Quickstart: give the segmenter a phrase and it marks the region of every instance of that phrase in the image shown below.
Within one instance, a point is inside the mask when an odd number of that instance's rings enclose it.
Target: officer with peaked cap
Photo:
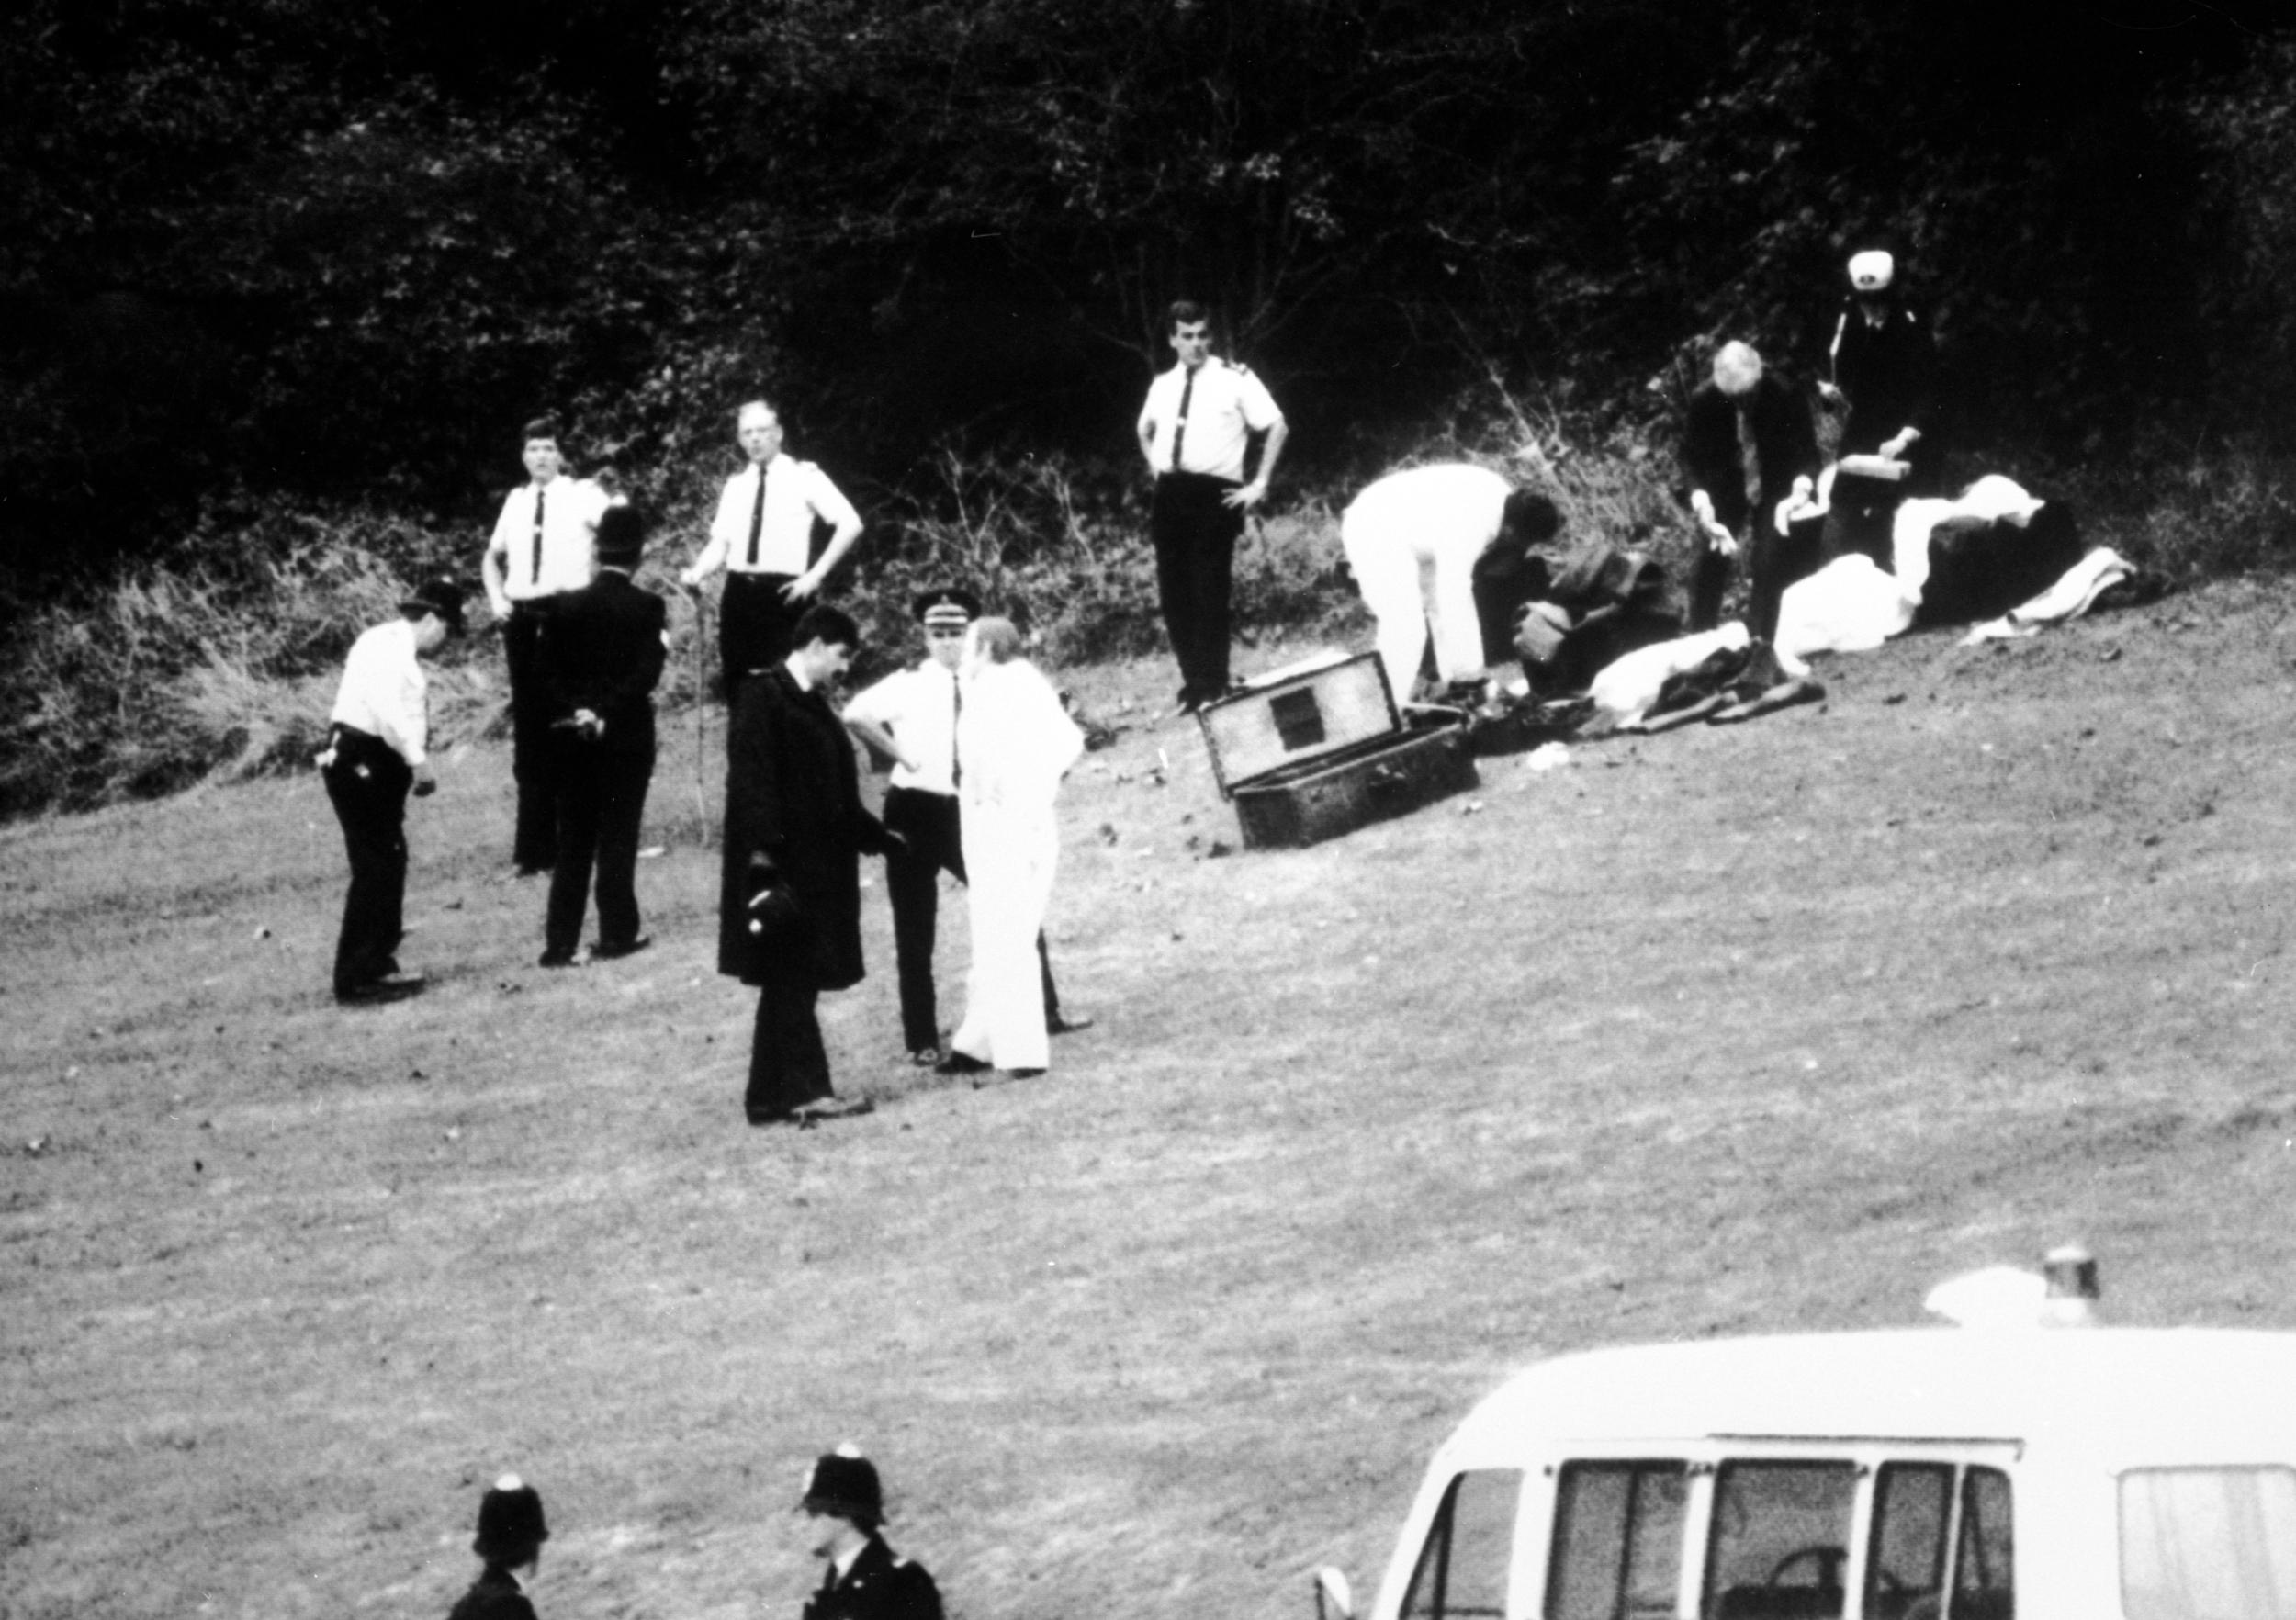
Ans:
[[[362,632],[351,649],[332,710],[328,747],[315,759],[343,835],[351,875],[332,970],[336,1000],[351,1005],[396,999],[422,990],[423,977],[401,972],[395,953],[403,935],[402,909],[409,853],[404,830],[406,799],[429,795],[437,786],[428,758],[427,681],[421,665],[463,627],[462,587],[450,578],[426,580],[400,603],[399,616]]]
[[[450,1612],[449,1620],[535,1620],[535,1613],[514,1571],[525,1569],[530,1579],[548,1534],[539,1493],[514,1474],[504,1474],[482,1497],[473,1550],[485,1565],[478,1581]]]
[[[1829,350],[1829,379],[1819,383],[1819,394],[1830,406],[1848,400],[1849,411],[1838,454],[1876,455],[1911,464],[1900,496],[1935,493],[1941,481],[1943,445],[1937,411],[1934,342],[1929,329],[1900,298],[1894,257],[1885,251],[1869,250],[1853,254],[1847,264],[1851,294],[1841,309]]]
[[[894,1553],[882,1537],[884,1513],[882,1488],[875,1467],[850,1443],[818,1457],[809,1471],[798,1508],[808,1519],[810,1552],[826,1561],[823,1582],[804,1605],[801,1620],[942,1620],[942,1604],[937,1587],[924,1567]]]
[[[841,716],[850,731],[895,761],[883,807],[884,825],[901,835],[905,844],[886,855],[886,886],[892,909],[904,1041],[913,1063],[929,1067],[943,1061],[933,968],[940,872],[946,872],[962,883],[969,882],[962,847],[955,738],[961,703],[957,672],[967,627],[982,613],[979,599],[961,587],[940,587],[917,596],[912,612],[923,633],[928,656],[918,664],[895,672],[850,699]],[[1091,1019],[1063,1017],[1041,931],[1036,948],[1048,1034],[1089,1028]]]

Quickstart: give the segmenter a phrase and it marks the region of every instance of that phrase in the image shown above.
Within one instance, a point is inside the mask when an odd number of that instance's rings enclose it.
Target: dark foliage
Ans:
[[[1672,379],[1718,335],[1745,334],[1803,376],[1818,366],[1848,248],[1892,244],[1945,341],[1966,435],[2090,459],[2139,454],[2168,419],[2207,433],[2286,432],[2296,64],[2278,8],[2251,0],[1885,5],[1876,0],[515,0],[341,7],[318,0],[27,0],[0,28],[0,569],[39,577],[163,545],[208,491],[232,482],[298,501],[380,501],[475,533],[514,467],[514,423],[546,403],[569,411],[583,454],[681,503],[725,449],[729,405],[763,388],[784,401],[801,443],[856,484],[901,485],[928,448],[950,442],[1122,456],[1165,302],[1184,292],[1216,301],[1235,349],[1277,379],[1295,421],[1295,467],[1343,477],[1379,464],[1402,435],[1489,382],[1630,424],[1659,420]]]

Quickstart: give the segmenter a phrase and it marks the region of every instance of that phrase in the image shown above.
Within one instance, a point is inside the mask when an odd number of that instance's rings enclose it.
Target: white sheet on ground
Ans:
[[[1775,647],[1782,669],[1790,676],[1806,673],[1806,658],[1815,653],[1872,650],[1908,628],[1922,600],[1930,572],[1930,537],[1940,523],[1959,517],[2025,526],[2044,504],[2010,478],[1996,474],[1980,478],[1954,499],[1918,498],[1903,501],[1893,519],[1892,535],[1894,576],[1858,554],[1841,557],[1784,591]],[[2027,612],[2021,609],[1969,639],[2032,633],[2030,629],[2004,628]],[[2055,620],[2034,618],[2033,625]]]
[[[1694,669],[1717,651],[1744,649],[1750,642],[1745,624],[1733,620],[1712,631],[1699,633],[1629,652],[1604,668],[1593,679],[1588,691],[1600,717],[1618,726],[1640,720],[1659,698],[1667,680]]]
[[[1872,650],[1908,627],[1919,602],[1919,591],[1908,594],[1898,580],[1863,555],[1851,553],[1788,588],[1782,597],[1775,647],[1783,669],[1791,676],[1805,673],[1806,658],[1815,653]]]
[[[2104,590],[2133,574],[2134,568],[2110,548],[2096,547],[2048,590],[1998,619],[1974,626],[1958,644],[1965,647],[1986,641],[2032,636],[2046,625],[2063,623],[2086,614]]]

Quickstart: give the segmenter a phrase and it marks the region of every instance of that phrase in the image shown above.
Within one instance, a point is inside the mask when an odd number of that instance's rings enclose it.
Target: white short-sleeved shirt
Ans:
[[[1248,433],[1269,431],[1284,418],[1266,386],[1247,369],[1210,355],[1195,373],[1192,388],[1185,366],[1176,365],[1152,380],[1140,421],[1143,433],[1152,433],[1151,459],[1157,471],[1178,470],[1210,475],[1236,482],[1243,481]],[[1186,399],[1187,421],[1175,467],[1174,442]]]
[[[858,512],[817,465],[778,454],[762,468],[752,463],[726,480],[707,541],[692,571],[703,576],[722,566],[731,572],[795,576],[803,574],[811,565],[810,542],[816,516],[837,527],[861,525]],[[749,555],[749,539],[761,477],[764,481],[764,501],[755,558]]]
[[[360,634],[349,655],[330,720],[374,736],[398,752],[411,767],[422,765],[427,756],[427,681],[416,652],[416,625],[401,617],[374,626]]]
[[[589,479],[557,477],[546,485],[527,484],[509,492],[488,546],[489,554],[502,557],[505,594],[513,601],[523,601],[581,589],[591,581],[594,569],[594,535],[597,525],[609,502],[606,493]],[[543,505],[538,557],[535,516],[537,499]]]
[[[876,725],[889,732],[910,756],[925,762],[923,771],[912,771],[905,764],[895,763],[889,778],[889,785],[953,796],[957,714],[956,676],[936,660],[929,659],[920,665],[895,672],[855,695],[844,711],[846,716]]]

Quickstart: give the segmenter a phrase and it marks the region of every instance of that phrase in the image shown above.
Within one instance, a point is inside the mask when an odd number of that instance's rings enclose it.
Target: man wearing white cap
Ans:
[[[942,1620],[942,1603],[936,1585],[925,1568],[893,1552],[881,1535],[885,1517],[881,1482],[874,1466],[850,1443],[818,1457],[809,1471],[798,1510],[805,1515],[808,1550],[826,1563],[822,1584],[804,1604],[801,1620]]]
[[[1830,379],[1819,384],[1820,396],[1832,405],[1846,398],[1851,411],[1839,448],[1840,455],[1869,454],[1910,463],[1903,494],[1933,494],[1941,482],[1943,446],[1937,432],[1934,388],[1935,353],[1930,332],[1896,295],[1894,258],[1887,252],[1870,250],[1853,254],[1847,264],[1851,292],[1839,318],[1829,351]]]
[[[969,883],[963,850],[955,738],[962,703],[957,673],[967,629],[982,612],[978,597],[961,588],[943,586],[917,596],[912,612],[924,635],[927,657],[913,667],[897,670],[851,698],[841,714],[847,728],[878,752],[895,760],[882,810],[883,824],[903,840],[885,856],[887,894],[892,908],[902,1023],[910,1062],[925,1068],[943,1060],[933,965],[941,872]],[[1063,1016],[1041,928],[1036,945],[1047,1032],[1059,1034],[1091,1027],[1092,1020]]]

